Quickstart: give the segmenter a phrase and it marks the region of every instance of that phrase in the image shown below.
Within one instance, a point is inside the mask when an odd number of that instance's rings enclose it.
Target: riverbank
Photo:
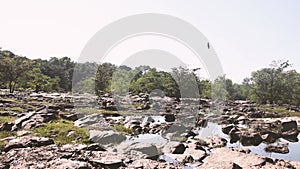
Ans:
[[[107,94],[100,97],[93,97],[85,95],[77,95],[57,94],[32,94],[25,97],[16,97],[8,96],[0,98],[0,168],[139,168],[273,168],[300,168],[300,160],[296,158],[297,154],[291,154],[291,148],[295,148],[294,144],[298,144],[300,118],[294,115],[300,114],[296,107],[286,107],[263,105],[247,102],[224,102],[224,106],[220,111],[216,111],[213,100],[206,100],[188,99],[179,101],[172,98],[150,98],[145,94],[130,96],[127,100],[120,97],[116,99]],[[289,156],[295,157],[291,162]],[[276,112],[271,110],[282,110]]]

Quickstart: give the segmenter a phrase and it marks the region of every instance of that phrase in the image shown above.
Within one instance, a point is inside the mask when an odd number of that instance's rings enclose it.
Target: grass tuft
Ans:
[[[44,126],[34,129],[33,131],[37,136],[46,137],[52,138],[56,144],[60,145],[69,144],[81,143],[82,144],[88,144],[89,142],[89,132],[87,129],[81,128],[74,126],[73,122],[65,120],[58,120],[47,124]]]
[[[4,131],[0,131],[0,139],[6,138],[7,137],[16,136],[16,132]],[[6,141],[0,141],[0,151],[3,149],[8,142]]]
[[[113,128],[112,129],[118,132],[130,134],[134,133],[133,132],[133,130],[129,128],[127,128],[123,125],[115,125],[111,127]]]
[[[15,121],[16,119],[16,117],[8,116],[0,116],[0,125],[2,123]]]

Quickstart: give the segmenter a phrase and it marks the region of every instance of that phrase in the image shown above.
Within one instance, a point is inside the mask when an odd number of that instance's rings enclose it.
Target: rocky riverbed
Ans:
[[[224,102],[221,110],[215,110],[215,102],[210,100],[162,98],[157,97],[153,98],[146,94],[132,95],[117,98],[105,93],[99,97],[85,95],[71,95],[55,93],[49,94],[35,94],[8,96],[0,96],[0,168],[134,168],[246,168],[300,168],[300,161],[295,153],[292,158],[284,158],[296,151],[291,149],[291,145],[298,144],[300,118],[296,115],[300,113],[297,108],[289,106],[281,107],[274,105],[259,105],[248,102],[236,102],[230,101]],[[261,149],[256,153],[254,148]]]

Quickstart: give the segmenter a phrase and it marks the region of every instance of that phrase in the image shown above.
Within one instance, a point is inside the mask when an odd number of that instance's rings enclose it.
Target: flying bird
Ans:
[[[194,72],[200,70],[202,68],[195,68],[191,70],[194,71]]]

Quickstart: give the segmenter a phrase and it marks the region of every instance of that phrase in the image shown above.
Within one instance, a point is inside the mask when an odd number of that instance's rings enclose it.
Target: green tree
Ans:
[[[104,91],[108,92],[110,91],[110,87],[113,74],[115,72],[116,68],[116,66],[110,63],[103,63],[98,66],[98,69],[96,75],[95,86],[96,94],[99,94],[100,91]]]
[[[266,103],[280,103],[284,102],[281,98],[287,87],[286,86],[287,82],[286,81],[284,69],[288,68],[291,64],[287,61],[283,62],[282,61],[272,62],[271,68],[264,68],[260,70],[253,72],[252,75],[251,80],[253,84],[251,91],[251,98],[257,102],[265,104]]]
[[[221,76],[214,80],[212,84],[212,91],[211,96],[212,94],[212,99],[222,100],[226,100],[228,96],[229,95],[227,90],[226,89],[226,80],[225,75],[223,76]]]
[[[55,90],[59,89],[57,87],[59,82],[59,78],[58,77],[54,78],[50,78],[50,77],[43,74],[39,68],[34,68],[28,72],[28,76],[27,80],[28,86],[36,92],[43,91],[48,91]]]
[[[178,84],[181,97],[199,98],[200,97],[199,94],[200,92],[198,86],[198,79],[197,77],[193,71],[188,69],[189,68],[178,67],[180,68],[173,68],[171,74],[174,79],[176,82]]]
[[[3,55],[0,58],[0,76],[3,81],[3,83],[7,84],[9,89],[10,93],[13,93],[17,84],[20,82],[22,77],[26,75],[26,74],[30,69],[32,64],[30,60],[24,57],[16,56],[4,56],[4,58]]]

